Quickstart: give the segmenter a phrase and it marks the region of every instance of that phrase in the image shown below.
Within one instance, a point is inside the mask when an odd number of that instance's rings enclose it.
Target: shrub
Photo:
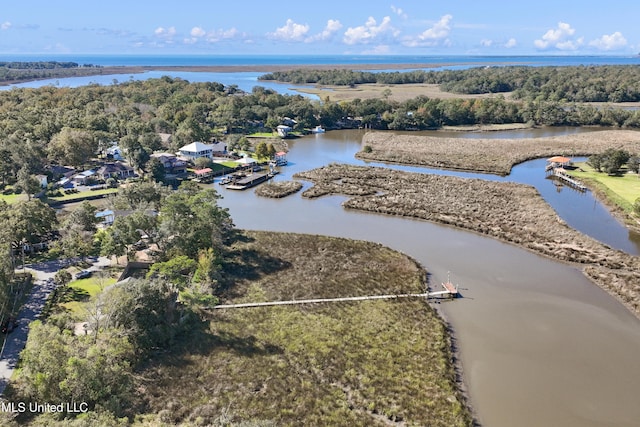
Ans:
[[[364,146],[362,151],[365,153],[371,153],[373,150],[371,146],[370,145],[366,145]]]

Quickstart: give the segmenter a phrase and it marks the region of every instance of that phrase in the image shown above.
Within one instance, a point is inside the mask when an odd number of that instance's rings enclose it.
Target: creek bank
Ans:
[[[528,160],[562,155],[570,157],[586,156],[602,152],[608,148],[624,149],[632,153],[640,153],[640,132],[628,130],[604,130],[580,134],[538,138],[501,139],[497,138],[485,139],[447,138],[418,135],[395,134],[377,131],[367,132],[362,139],[362,146],[371,148],[356,153],[356,158],[367,161],[389,162],[410,165],[489,173],[505,176],[509,174],[513,166]]]
[[[584,266],[583,272],[596,283],[625,304],[631,311],[640,317],[640,259],[614,249],[578,232],[564,223],[533,187],[520,184],[405,172],[375,167],[365,167],[336,164],[297,174],[293,177],[312,181],[315,185],[303,193],[303,197],[313,198],[333,194],[353,196],[342,204],[346,208],[423,219],[472,231],[520,246],[539,254],[558,260]]]

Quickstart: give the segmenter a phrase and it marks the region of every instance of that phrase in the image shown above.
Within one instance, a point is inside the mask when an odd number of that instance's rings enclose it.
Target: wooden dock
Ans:
[[[561,168],[554,168],[552,169],[546,169],[546,172],[551,175],[552,178],[556,179],[565,184],[579,191],[584,192],[587,190],[587,187],[579,181],[566,174],[565,170]]]
[[[413,293],[407,294],[376,295],[370,296],[344,297],[336,298],[324,298],[297,300],[262,302],[250,303],[228,304],[217,305],[211,308],[218,309],[247,308],[264,307],[290,305],[309,304],[337,302],[362,301],[388,299],[419,298],[454,297],[458,295],[457,286],[452,291],[448,289],[441,291],[430,292],[414,294]]]
[[[269,172],[261,172],[257,173],[253,173],[242,178],[236,180],[232,183],[226,186],[225,189],[236,190],[244,190],[250,188],[268,180],[273,178],[274,174]]]

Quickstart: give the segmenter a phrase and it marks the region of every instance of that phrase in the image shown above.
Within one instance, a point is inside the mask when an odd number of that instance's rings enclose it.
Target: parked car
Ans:
[[[90,277],[92,274],[92,272],[88,270],[82,270],[75,275],[75,279],[82,279]]]
[[[15,318],[11,317],[8,317],[2,324],[1,331],[3,334],[7,334],[12,332],[15,328],[16,326],[16,322]]]

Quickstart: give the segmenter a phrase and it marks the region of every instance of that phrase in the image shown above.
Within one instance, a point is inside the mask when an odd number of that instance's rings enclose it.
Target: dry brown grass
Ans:
[[[354,196],[343,204],[346,208],[418,218],[459,227],[519,245],[534,252],[559,260],[590,266],[585,271],[595,282],[625,303],[635,314],[640,315],[640,258],[615,250],[580,233],[565,224],[534,188],[522,184],[492,182],[483,180],[403,172],[380,168],[339,165],[334,164],[329,166],[298,174],[294,177],[312,181],[316,185],[303,193],[304,197],[318,197],[329,194],[342,194]]]
[[[147,413],[153,414],[151,423],[161,420],[167,424],[223,425],[248,423],[252,425],[375,426],[396,425],[471,426],[471,417],[456,386],[449,339],[445,325],[425,300],[403,301],[373,301],[214,311],[207,333],[187,346],[186,352],[162,356],[141,374],[140,387],[147,401]],[[425,272],[415,261],[380,244],[319,236],[265,232],[242,232],[233,244],[224,268],[229,287],[224,298],[224,303],[404,292],[419,292],[425,288]]]
[[[509,173],[513,165],[532,159],[557,155],[574,156],[583,156],[601,152],[608,148],[620,148],[635,153],[640,152],[640,132],[628,130],[605,130],[592,132],[554,137],[511,139],[487,139],[445,138],[417,135],[399,135],[383,132],[368,132],[363,138],[363,145],[371,146],[371,153],[359,152],[356,157],[365,160],[389,162],[452,169],[477,171],[505,175]]]
[[[353,87],[345,86],[318,86],[312,89],[296,89],[298,92],[317,95],[323,100],[328,97],[332,102],[345,101],[351,101],[357,98],[362,99],[368,99],[383,98],[387,96],[384,92],[387,88],[390,92],[387,99],[395,101],[402,102],[421,96],[436,99],[481,99],[501,96],[510,99],[510,93],[492,94],[460,94],[442,91],[438,84],[381,84],[373,83],[371,84],[360,84]]]

